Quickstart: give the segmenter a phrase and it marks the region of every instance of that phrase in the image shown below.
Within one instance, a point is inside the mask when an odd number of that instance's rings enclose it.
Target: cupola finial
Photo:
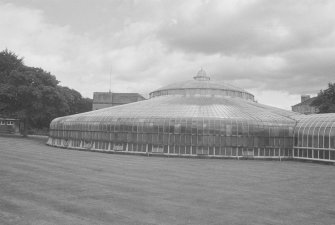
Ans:
[[[195,80],[201,81],[205,81],[210,80],[210,77],[208,76],[207,75],[205,71],[206,70],[203,70],[202,66],[201,68],[197,73],[197,75],[193,77]]]

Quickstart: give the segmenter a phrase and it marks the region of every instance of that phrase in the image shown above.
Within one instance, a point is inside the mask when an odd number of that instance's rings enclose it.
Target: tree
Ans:
[[[23,68],[24,67],[23,62],[23,58],[18,58],[18,56],[12,52],[11,52],[6,49],[4,51],[0,52],[0,83],[2,83],[6,82],[6,80],[11,72],[15,70],[19,70]]]
[[[55,77],[39,68],[28,67],[17,64],[19,66],[10,68],[8,71],[3,70],[1,74],[0,92],[1,114],[18,118],[24,122],[25,128],[29,127],[41,128],[47,126],[51,119],[59,114],[57,105],[62,103],[61,96],[57,89],[58,82]],[[1,64],[0,68],[9,68],[8,66]],[[8,55],[13,56],[13,53]]]
[[[89,98],[82,98],[78,104],[78,112],[84,112],[91,111],[92,109],[93,100]]]
[[[319,110],[319,113],[335,113],[335,83],[329,83],[328,86],[328,88],[324,90],[321,90],[316,98],[312,103],[312,106],[316,106]]]
[[[59,86],[58,88],[64,99],[67,103],[68,106],[65,112],[67,115],[70,114],[74,114],[79,113],[78,106],[79,103],[81,99],[82,98],[80,93],[73,89],[66,87]]]
[[[0,114],[18,118],[24,121],[25,127],[40,128],[48,128],[51,120],[57,117],[83,112],[91,110],[91,106],[87,107],[89,100],[83,99],[80,93],[72,89],[58,85],[59,81],[54,76],[40,68],[30,67],[24,65],[22,59],[7,50],[0,52]]]
[[[66,114],[75,114],[85,112],[92,110],[92,106],[93,100],[89,98],[82,98],[81,94],[77,91],[73,89],[66,87],[58,86],[59,90],[62,94],[64,98],[67,103],[68,107],[66,110]]]

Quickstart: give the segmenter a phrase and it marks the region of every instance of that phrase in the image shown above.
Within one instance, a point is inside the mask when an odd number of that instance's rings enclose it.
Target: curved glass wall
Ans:
[[[48,144],[53,146],[111,152],[118,152],[138,154],[156,154],[180,156],[191,156],[253,158],[292,158],[322,161],[335,162],[335,114],[325,114],[305,115],[260,104],[254,101],[254,96],[242,89],[221,82],[212,82],[202,69],[191,81],[175,83],[164,87],[152,92],[149,100],[58,118],[51,122]]]
[[[293,157],[296,158],[323,161],[331,161],[335,162],[335,113],[331,113],[327,114],[318,114],[302,116],[297,117],[298,122],[295,129],[295,135],[294,153]]]
[[[297,115],[295,113],[270,107],[240,98],[226,97],[190,96],[169,95],[152,98],[148,100],[55,119],[50,126],[50,137],[48,141],[48,145],[71,148],[143,154],[157,154],[187,156],[228,157],[239,157],[274,158],[292,157],[293,131],[295,121],[289,117]]]
[[[180,156],[193,156],[251,158],[293,158],[335,162],[335,114],[327,114],[305,115],[256,103],[253,95],[242,89],[225,83],[211,81],[204,71],[200,70],[193,80],[168,85],[150,93],[151,98],[147,100],[59,118],[52,121],[50,125],[49,145],[69,148],[111,152],[118,152],[138,154],[156,154]]]

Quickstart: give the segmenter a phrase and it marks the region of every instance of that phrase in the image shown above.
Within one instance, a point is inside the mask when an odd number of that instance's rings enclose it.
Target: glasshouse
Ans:
[[[154,155],[232,158],[273,158],[277,159],[294,158],[335,161],[334,154],[335,114],[309,116],[257,103],[252,94],[242,89],[222,82],[212,81],[204,70],[200,70],[193,80],[186,81],[168,85],[150,93],[150,99],[142,101],[54,119],[50,125],[50,134],[47,144],[58,147],[99,151]]]
[[[306,159],[322,161],[335,161],[335,116],[334,112],[329,114],[321,114],[307,115],[299,116],[297,124],[295,130],[295,141],[293,157],[302,159]]]

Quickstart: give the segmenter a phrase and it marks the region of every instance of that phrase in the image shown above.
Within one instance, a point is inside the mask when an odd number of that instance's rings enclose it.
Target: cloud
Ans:
[[[169,61],[172,56],[165,56],[165,48],[155,37],[156,23],[149,23],[145,21],[134,21],[134,19],[120,18],[118,29],[105,29],[104,35],[93,35],[93,31],[87,35],[83,32],[75,32],[72,28],[73,24],[62,25],[55,23],[50,23],[44,11],[7,3],[8,4],[0,4],[0,29],[6,30],[6,35],[0,36],[0,49],[7,48],[25,58],[24,62],[28,65],[40,67],[56,75],[61,84],[78,90],[86,96],[91,97],[93,91],[108,91],[109,87],[109,75],[112,75],[111,89],[115,92],[139,92],[144,94],[158,88],[159,83],[155,79],[164,76],[164,72],[162,59]],[[101,25],[96,30],[103,30],[112,24],[107,23]],[[119,10],[123,11],[127,8],[125,3]],[[135,5],[128,3],[129,7]]]
[[[168,20],[159,32],[160,36],[168,44],[172,47],[177,47],[189,52],[217,53],[229,55],[263,55],[288,51],[296,49],[305,48],[332,34],[335,24],[333,13],[335,3],[331,1],[307,1],[285,1],[236,1],[234,5],[231,1],[213,0],[215,1],[196,1],[189,10],[189,3],[181,7],[172,22]]]
[[[190,2],[180,7],[175,14],[172,20],[166,21],[159,31],[159,38],[172,49],[177,49],[188,54],[218,55],[217,60],[211,65],[211,69],[217,74],[223,74],[224,78],[236,83],[243,79],[246,88],[258,87],[267,90],[286,91],[291,94],[297,94],[315,92],[326,86],[326,84],[334,79],[334,64],[330,61],[334,58],[335,42],[335,19],[334,14],[335,2],[331,1],[217,1],[197,1],[188,9]]]
[[[335,18],[333,14],[335,1],[309,1],[211,0],[159,1],[155,0],[141,1],[100,1],[98,5],[86,0],[82,0],[80,6],[74,1],[28,1],[13,0],[12,3],[0,3],[0,29],[4,31],[0,37],[0,49],[7,48],[24,57],[27,65],[41,67],[55,75],[61,84],[78,90],[85,96],[92,97],[93,91],[108,91],[110,87],[113,92],[137,92],[146,94],[164,85],[181,80],[191,79],[202,66],[214,80],[222,80],[251,91],[260,102],[289,108],[295,98],[298,103],[300,94],[315,93],[326,86],[328,82],[333,81],[335,48]],[[109,81],[111,73],[112,79],[111,88]],[[270,95],[274,95],[275,101],[271,100]]]
[[[56,75],[58,80],[60,80],[62,85],[69,86],[78,90],[91,97],[92,87],[96,78],[99,83],[99,76],[104,68],[104,44],[98,39],[93,39],[87,36],[75,33],[71,29],[69,25],[61,26],[57,24],[52,24],[47,22],[46,15],[40,10],[26,8],[7,3],[0,5],[0,28],[5,31],[0,37],[0,48],[3,49],[7,48],[20,56],[23,56],[26,65],[40,67]],[[85,93],[85,89],[91,93]]]

